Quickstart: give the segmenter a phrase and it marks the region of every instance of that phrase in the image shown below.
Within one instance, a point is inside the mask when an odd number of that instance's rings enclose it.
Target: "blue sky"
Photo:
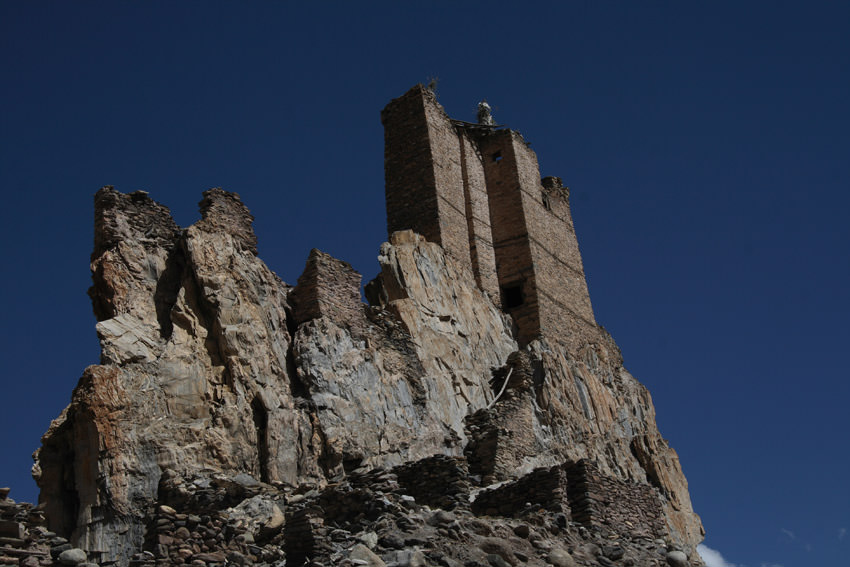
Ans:
[[[143,189],[171,209],[181,226],[195,222],[201,191],[217,185],[240,194],[255,216],[261,256],[285,281],[295,283],[313,246],[352,263],[369,280],[377,271],[376,251],[385,238],[381,107],[414,84],[437,76],[439,99],[453,117],[472,120],[477,102],[486,96],[498,121],[521,131],[539,155],[542,175],[559,175],[572,190],[573,213],[597,319],[612,333],[624,352],[627,367],[654,395],[660,429],[680,454],[695,508],[707,527],[706,544],[736,567],[841,565],[850,553],[850,474],[848,349],[850,208],[850,8],[843,2],[597,2],[429,3],[0,2],[0,187],[2,191],[2,411],[0,415],[0,485],[13,486],[12,498],[34,501],[38,494],[29,476],[30,456],[51,419],[60,413],[84,367],[98,361],[98,348],[87,291],[92,237],[92,194],[105,183],[125,192]]]

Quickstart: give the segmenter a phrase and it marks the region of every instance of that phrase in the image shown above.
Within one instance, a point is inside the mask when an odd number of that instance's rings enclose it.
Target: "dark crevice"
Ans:
[[[287,377],[289,381],[290,391],[294,398],[310,399],[310,394],[308,389],[299,376],[298,370],[295,358],[294,349],[290,343],[286,357],[286,369]]]
[[[80,508],[80,501],[76,486],[75,464],[76,460],[73,439],[74,434],[73,427],[74,414],[72,409],[65,422],[49,437],[45,437],[44,444],[39,451],[39,458],[42,475],[38,480],[40,490],[39,501],[45,508],[48,521],[48,527],[62,537],[70,538],[76,527]]]
[[[268,437],[267,433],[268,429],[268,413],[261,399],[258,395],[251,401],[252,414],[254,425],[256,430],[258,459],[258,466],[262,483],[269,483],[269,477],[268,466],[269,460]]]
[[[294,341],[298,326],[296,322],[294,308],[288,300],[284,307],[286,325],[289,336],[289,343],[286,356],[286,374],[289,382],[290,392],[295,398],[310,399],[309,390],[299,376],[294,349]]]
[[[174,246],[168,253],[165,269],[157,280],[154,296],[154,301],[161,338],[169,339],[173,331],[173,323],[171,319],[171,312],[177,300],[182,285],[183,275],[186,264],[186,258],[180,246]]]

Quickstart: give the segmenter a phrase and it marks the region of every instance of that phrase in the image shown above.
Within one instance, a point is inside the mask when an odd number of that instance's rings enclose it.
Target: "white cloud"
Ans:
[[[784,567],[783,565],[774,563],[763,563],[762,562],[761,567]]]
[[[796,538],[795,534],[792,531],[785,528],[780,528],[780,531],[790,538],[791,540],[795,540]]]
[[[847,533],[847,529],[843,527],[838,529],[838,539],[843,541]]]
[[[703,544],[698,544],[697,549],[698,553],[705,563],[707,567],[736,567],[736,565],[728,562],[723,558],[720,552],[708,547]]]

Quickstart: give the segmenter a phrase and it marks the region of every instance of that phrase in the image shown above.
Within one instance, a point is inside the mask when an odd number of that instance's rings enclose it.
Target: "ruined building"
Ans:
[[[258,258],[252,216],[238,195],[217,188],[204,191],[199,221],[182,229],[144,190],[126,194],[107,186],[96,193],[91,296],[101,348],[100,362],[84,369],[67,408],[51,423],[35,456],[33,474],[41,490],[38,507],[12,503],[0,489],[0,566],[105,565],[136,567],[255,565],[259,567],[421,565],[446,567],[702,565],[694,549],[704,536],[677,455],[658,430],[650,393],[627,371],[614,340],[595,323],[568,205],[568,193],[557,178],[540,179],[536,158],[518,133],[495,125],[484,115],[477,125],[450,120],[430,92],[419,85],[385,107],[388,241],[380,245],[378,276],[367,284],[368,305],[361,302],[361,277],[348,263],[313,249],[295,286],[286,284]]]
[[[431,90],[419,85],[388,104],[381,115],[385,130],[386,201],[389,233],[409,228],[442,246],[446,252],[471,269],[478,286],[512,316],[518,328],[518,340],[523,345],[540,336],[580,345],[597,332],[569,205],[569,191],[557,177],[540,178],[537,157],[518,132],[491,124],[473,124],[450,119]]]

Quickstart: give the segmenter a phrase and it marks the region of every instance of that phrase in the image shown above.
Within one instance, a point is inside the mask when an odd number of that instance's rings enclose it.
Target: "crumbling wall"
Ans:
[[[648,485],[626,482],[601,474],[591,462],[583,459],[572,465],[566,465],[568,495],[573,520],[586,525],[607,526],[615,532],[632,537],[645,536],[658,538],[666,535],[665,519],[660,499],[654,489]]]
[[[305,269],[289,297],[294,309],[295,320],[297,324],[321,317],[332,317],[339,325],[347,325],[350,329],[362,334],[366,323],[360,292],[361,275],[347,263],[317,249],[313,249],[308,258]]]
[[[471,510],[477,515],[516,517],[525,511],[542,508],[555,513],[570,515],[567,491],[567,475],[562,465],[550,467],[541,467],[515,481],[500,486],[496,488],[482,491],[472,503]]]
[[[464,451],[469,463],[470,473],[480,478],[480,484],[485,485],[502,480],[514,478],[528,459],[534,457],[539,449],[534,433],[534,415],[533,388],[535,381],[535,363],[525,351],[517,351],[508,358],[507,366],[495,374],[493,381],[494,395],[502,395],[488,407],[480,409],[466,418],[466,431],[469,441]]]
[[[450,510],[459,506],[464,507],[468,505],[468,498],[470,487],[468,477],[469,473],[466,461],[463,457],[452,457],[444,455],[437,455],[397,467],[392,470],[397,477],[400,490],[409,495],[414,497],[418,503]]]

